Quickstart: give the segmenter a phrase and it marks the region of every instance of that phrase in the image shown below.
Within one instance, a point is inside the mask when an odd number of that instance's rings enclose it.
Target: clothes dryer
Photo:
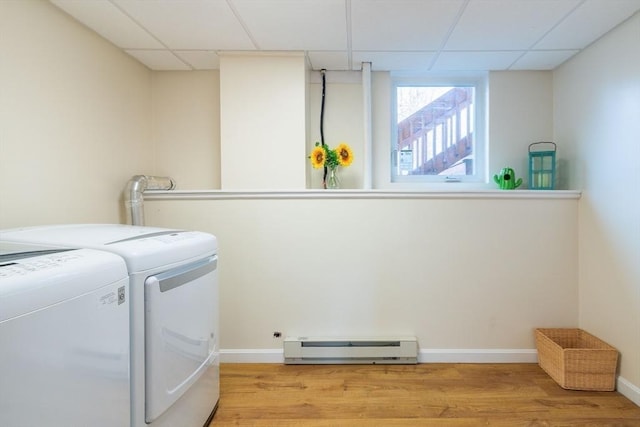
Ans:
[[[91,248],[112,252],[122,257],[127,265],[130,283],[131,306],[131,427],[201,427],[213,416],[219,399],[218,300],[217,243],[215,236],[201,232],[148,227],[110,224],[85,224],[36,227],[8,230],[2,234],[14,240]]]
[[[87,249],[64,249],[47,246],[0,241],[0,426],[14,427],[31,426],[72,427],[99,426],[103,427],[128,426],[130,421],[129,332],[129,281],[126,266],[122,258],[110,253]]]

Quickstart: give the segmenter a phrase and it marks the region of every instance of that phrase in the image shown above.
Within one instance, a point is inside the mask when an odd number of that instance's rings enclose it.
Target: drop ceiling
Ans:
[[[226,51],[304,51],[312,69],[343,70],[360,70],[362,62],[370,62],[373,70],[413,71],[492,70],[546,70],[555,68],[640,10],[640,0],[50,0],[58,7],[153,70],[201,70],[219,68],[219,54]]]

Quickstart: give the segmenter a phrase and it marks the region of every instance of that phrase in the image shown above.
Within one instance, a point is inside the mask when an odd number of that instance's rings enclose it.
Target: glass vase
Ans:
[[[340,185],[337,174],[337,167],[335,168],[329,168],[327,172],[326,183],[326,189],[339,189]]]

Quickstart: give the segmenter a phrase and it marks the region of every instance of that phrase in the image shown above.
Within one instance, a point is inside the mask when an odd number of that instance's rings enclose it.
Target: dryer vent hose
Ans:
[[[124,200],[127,219],[127,224],[138,225],[144,225],[144,202],[143,193],[148,190],[173,190],[176,185],[174,180],[169,177],[161,177],[141,175],[136,175],[129,180],[126,186],[124,194]]]

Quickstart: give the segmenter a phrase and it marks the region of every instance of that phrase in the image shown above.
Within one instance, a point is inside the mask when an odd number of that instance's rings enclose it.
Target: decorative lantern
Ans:
[[[537,142],[529,145],[529,188],[535,190],[553,190],[556,178],[556,144],[552,142]]]

